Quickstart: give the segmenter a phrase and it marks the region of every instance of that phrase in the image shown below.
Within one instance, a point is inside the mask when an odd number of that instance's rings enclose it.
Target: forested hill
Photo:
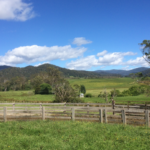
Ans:
[[[48,67],[55,67],[59,69],[63,74],[66,77],[71,77],[69,76],[78,77],[92,77],[109,76],[117,76],[116,74],[104,73],[105,72],[98,73],[90,71],[83,71],[71,70],[59,67],[54,65],[48,64],[43,64],[45,65],[41,65],[37,67],[30,66],[24,67],[26,68],[13,67],[1,70],[0,71],[0,78],[2,77],[6,79],[11,79],[13,77],[19,76],[23,76],[29,78],[33,75],[37,74],[41,72],[45,72],[46,71]]]

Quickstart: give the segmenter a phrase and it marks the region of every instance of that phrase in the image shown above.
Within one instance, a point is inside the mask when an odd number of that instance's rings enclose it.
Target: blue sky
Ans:
[[[139,67],[149,67],[148,63],[143,59],[139,44],[145,39],[149,40],[150,22],[150,12],[149,8],[150,4],[150,0],[0,0],[0,65],[9,65],[19,67],[24,67],[30,65],[37,66],[44,63],[50,63],[65,68],[79,70],[98,70],[121,69],[127,70]]]

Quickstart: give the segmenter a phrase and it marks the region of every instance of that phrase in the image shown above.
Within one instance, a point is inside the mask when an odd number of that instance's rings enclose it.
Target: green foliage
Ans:
[[[111,91],[110,90],[110,95],[113,99],[113,97],[117,97],[120,93],[120,91],[115,89]]]
[[[150,40],[143,40],[142,44],[141,42],[140,45],[144,46],[142,52],[144,56],[143,58],[149,63],[150,63]]]
[[[41,88],[40,90],[40,86],[36,86],[38,87],[35,87],[35,94],[40,94]]]
[[[85,97],[90,97],[91,99],[92,95],[91,93],[87,93],[86,95],[85,93]]]
[[[46,83],[42,83],[41,85],[36,87],[35,90],[35,94],[51,94],[51,91],[52,89],[50,85]]]
[[[122,90],[122,95],[125,96],[130,96],[131,95],[129,90],[124,90],[123,92]]]
[[[86,89],[84,85],[81,85],[80,89],[81,93],[85,94],[86,93]]]
[[[123,96],[137,96],[141,94],[144,94],[147,90],[149,87],[150,86],[145,85],[141,85],[139,86],[131,86],[128,90],[124,90],[121,94]]]
[[[63,102],[72,102],[70,103],[77,102],[81,101],[83,100],[79,100],[77,97],[77,95],[75,91],[70,85],[68,81],[64,80],[63,82],[59,83],[60,84],[56,87],[55,88],[55,98],[54,102],[58,102],[56,103]]]
[[[40,85],[40,94],[51,94],[51,91],[52,89],[50,85],[46,83],[44,83]]]
[[[140,86],[133,86],[129,88],[129,92],[131,96],[137,96],[141,94],[139,87]]]

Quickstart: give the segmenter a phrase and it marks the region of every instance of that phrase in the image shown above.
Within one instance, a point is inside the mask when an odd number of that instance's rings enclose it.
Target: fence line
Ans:
[[[42,108],[42,106],[68,106],[66,107],[71,106],[78,106],[91,107],[95,107],[93,106],[100,107],[112,107],[114,109],[118,108],[129,109],[127,110],[132,109],[143,109],[147,110],[149,109],[150,111],[150,107],[149,107],[150,105],[139,104],[133,105],[129,105],[129,102],[128,105],[115,105],[113,102],[112,104],[108,103],[0,103],[0,108],[5,105],[6,107],[6,105],[9,106],[9,105],[13,107],[13,111],[17,106],[18,105],[22,105],[39,106]]]
[[[121,123],[125,125],[127,124],[140,125],[146,125],[148,128],[150,125],[150,118],[149,120],[150,114],[149,116],[150,111],[148,110],[131,110],[119,109],[115,110],[113,109],[90,107],[66,107],[52,107],[42,106],[42,107],[32,107],[27,110],[26,111],[26,107],[16,107],[14,110],[14,107],[3,107],[3,111],[0,111],[0,120],[5,122],[13,120],[34,120],[38,119],[45,120],[49,119],[60,120],[73,120],[71,121],[77,120],[81,120],[94,121],[102,123]],[[114,116],[113,112],[115,112]],[[38,108],[38,110],[34,110],[37,109]]]

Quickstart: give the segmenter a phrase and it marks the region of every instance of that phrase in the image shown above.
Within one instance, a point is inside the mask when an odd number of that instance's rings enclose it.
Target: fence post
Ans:
[[[74,108],[70,109],[72,110],[72,121],[76,120],[75,119],[75,109]]]
[[[13,103],[13,112],[15,109],[15,103]]]
[[[4,107],[3,115],[4,119],[4,122],[7,122],[7,107]]]
[[[146,126],[149,127],[149,110],[146,110],[145,113],[145,120],[146,118],[145,122],[146,120]]]
[[[89,103],[87,103],[87,107],[89,107]],[[87,114],[89,114],[89,111],[87,111]]]
[[[126,125],[126,119],[125,110],[122,110],[122,120],[124,125]]]
[[[128,111],[129,109],[129,100],[128,102]]]
[[[40,102],[40,109],[42,109],[42,104]]]
[[[66,113],[66,109],[64,109],[64,113]],[[64,107],[66,107],[66,103],[65,102]]]
[[[105,123],[107,123],[107,109],[104,110],[105,114]]]
[[[100,119],[100,123],[103,123],[103,110],[101,109],[99,109]]]
[[[45,120],[45,108],[46,107],[42,106],[42,120]]]

